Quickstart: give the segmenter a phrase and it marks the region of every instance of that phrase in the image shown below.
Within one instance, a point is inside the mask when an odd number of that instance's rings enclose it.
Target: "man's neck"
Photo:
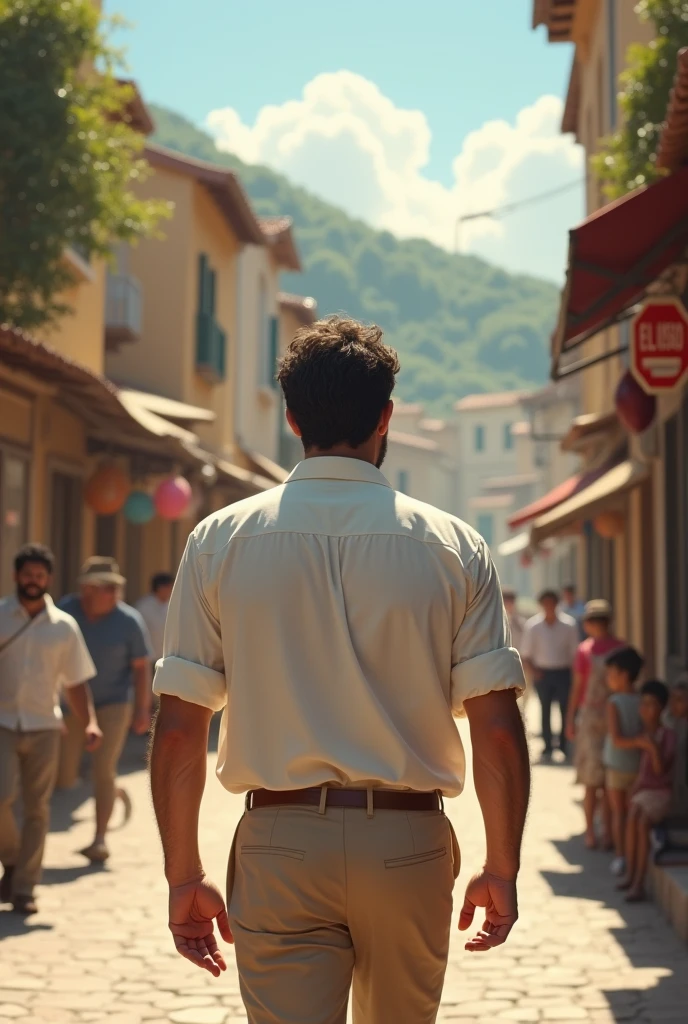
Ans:
[[[557,616],[556,612],[549,614],[545,614],[544,619],[545,623],[549,625],[555,624],[557,621]]]
[[[339,445],[329,449],[325,449],[311,448],[305,451],[304,458],[308,459],[320,457],[330,457],[347,458],[370,463],[371,465],[375,465],[375,456],[367,443],[357,448],[353,448],[343,445]]]
[[[32,600],[20,597],[18,599],[20,604],[31,618],[35,617],[45,610],[46,606],[46,601],[45,596],[35,600]]]

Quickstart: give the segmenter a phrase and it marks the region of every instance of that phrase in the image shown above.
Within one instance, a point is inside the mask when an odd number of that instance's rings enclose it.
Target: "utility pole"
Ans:
[[[459,255],[460,249],[460,235],[462,225],[467,222],[487,218],[492,218],[495,211],[484,211],[476,213],[463,215],[458,216],[455,223],[454,248],[454,253]]]

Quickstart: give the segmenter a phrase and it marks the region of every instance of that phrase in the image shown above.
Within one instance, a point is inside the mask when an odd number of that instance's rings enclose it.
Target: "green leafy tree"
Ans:
[[[604,140],[601,152],[592,158],[592,167],[608,198],[616,198],[640,186],[657,179],[660,173],[656,166],[657,147],[676,70],[678,51],[688,45],[688,2],[684,0],[642,0],[635,9],[641,19],[653,22],[656,35],[649,45],[632,44],[628,52],[628,67],[620,77],[620,104],[623,117],[622,127]]]
[[[87,257],[107,255],[115,241],[133,241],[154,231],[161,216],[169,212],[167,203],[137,199],[131,187],[146,175],[147,163],[139,157],[145,140],[127,121],[132,88],[119,84],[114,74],[121,59],[105,40],[98,12],[91,0],[0,0],[0,321],[28,330],[52,322],[69,310],[62,293],[75,282],[63,252],[71,246]]]

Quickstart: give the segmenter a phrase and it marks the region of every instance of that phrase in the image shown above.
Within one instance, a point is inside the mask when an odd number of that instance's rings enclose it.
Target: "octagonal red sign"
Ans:
[[[634,317],[631,326],[630,363],[632,372],[645,391],[650,394],[668,393],[680,384],[688,372],[688,313],[680,299],[667,296],[647,299],[641,311]]]

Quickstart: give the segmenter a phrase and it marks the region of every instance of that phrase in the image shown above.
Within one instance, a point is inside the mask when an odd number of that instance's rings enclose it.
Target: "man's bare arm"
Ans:
[[[462,930],[469,928],[477,905],[486,907],[486,919],[482,929],[465,947],[472,951],[484,951],[505,941],[517,919],[516,880],[520,866],[520,852],[530,793],[530,768],[526,738],[515,690],[503,690],[466,700],[465,707],[471,730],[474,782],[485,825],[487,849],[485,868],[469,884],[460,923]]]
[[[205,878],[198,843],[199,812],[205,784],[209,726],[213,713],[207,708],[162,693],[151,745],[150,767],[153,804],[163,846],[165,872],[170,888],[170,926],[178,953],[217,976],[226,966],[213,932],[213,922],[216,918],[220,933],[226,941],[232,942],[224,901],[216,887]]]
[[[204,707],[184,701],[179,698],[163,694],[160,699],[160,707],[155,724],[151,746],[150,767],[153,802],[163,847],[166,877],[171,886],[183,884],[201,877],[203,872],[198,843],[198,824],[201,801],[205,785],[208,737],[211,711]]]
[[[102,733],[98,725],[90,688],[86,682],[67,688],[64,692],[71,711],[83,726],[86,739],[86,749],[93,752],[100,744],[102,740]]]

